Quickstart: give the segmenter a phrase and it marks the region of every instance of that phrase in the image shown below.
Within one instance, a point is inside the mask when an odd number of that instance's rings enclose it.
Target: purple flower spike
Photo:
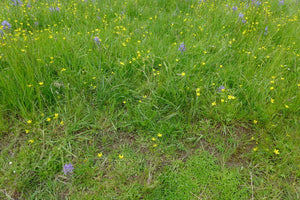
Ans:
[[[243,19],[242,18],[242,23],[246,23],[247,21]]]
[[[182,52],[184,52],[186,49],[186,47],[183,41],[180,45],[179,49],[178,50]]]
[[[278,4],[279,5],[283,5],[284,3],[284,1],[282,0],[280,0]]]
[[[94,40],[98,45],[100,42],[100,38],[99,37],[95,37]]]
[[[237,9],[237,7],[235,6],[231,8],[233,9],[231,10],[236,11]]]
[[[239,18],[243,18],[244,16],[244,14],[240,13],[239,14]]]
[[[72,174],[74,169],[74,168],[71,163],[67,164],[63,166],[63,171],[66,176],[68,173]]]
[[[2,22],[2,26],[3,30],[6,30],[11,28],[11,24],[7,21],[6,20]]]

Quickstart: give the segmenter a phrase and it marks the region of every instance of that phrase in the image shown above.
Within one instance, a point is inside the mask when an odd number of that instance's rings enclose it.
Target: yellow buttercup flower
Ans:
[[[124,156],[121,154],[120,153],[118,157],[121,159],[123,159]]]
[[[162,137],[162,134],[160,133],[157,134],[158,137]]]
[[[274,152],[274,154],[279,155],[280,154],[278,149],[276,149],[272,152]]]
[[[97,157],[101,158],[103,154],[101,153],[103,152],[99,153],[98,152]]]

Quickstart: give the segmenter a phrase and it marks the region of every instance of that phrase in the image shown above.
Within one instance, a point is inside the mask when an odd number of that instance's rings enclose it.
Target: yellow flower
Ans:
[[[224,65],[220,65],[220,68],[224,67],[222,66]]]
[[[98,152],[97,157],[101,158],[103,154],[101,153],[103,152],[99,153]]]
[[[66,71],[66,69],[64,68],[62,68],[61,71],[62,72]]]
[[[185,76],[186,74],[187,73],[183,72],[182,71],[181,76]]]
[[[44,82],[39,82],[40,87],[41,86],[44,85]]]
[[[53,114],[55,115],[53,119],[57,119],[58,118],[58,114],[57,113]]]
[[[200,96],[200,93],[198,92],[195,94],[198,96]]]
[[[62,121],[61,120],[60,125],[64,125],[64,121]]]
[[[151,140],[154,141],[157,139],[153,137]]]
[[[274,152],[274,154],[279,155],[280,154],[278,149],[276,149],[272,152]]]
[[[160,133],[157,134],[158,137],[162,137],[162,134]]]
[[[275,87],[270,87],[270,90],[273,90],[274,88]]]
[[[49,121],[47,122],[51,121],[51,118],[47,118],[46,121]]]
[[[126,101],[121,102],[124,104],[126,104]]]
[[[28,84],[27,87],[32,87],[33,85],[32,84]]]
[[[224,101],[224,99],[221,99],[222,104]]]
[[[27,141],[30,143],[34,143],[34,140],[32,139]]]
[[[289,108],[289,106],[287,105],[285,105],[285,108]]]
[[[31,131],[26,129],[25,132],[25,133],[29,133]]]
[[[253,120],[254,124],[257,124],[258,121],[257,120]]]
[[[120,62],[120,63],[123,67],[125,65],[124,62]]]
[[[121,154],[120,153],[118,157],[121,159],[123,159],[124,156]]]
[[[154,144],[153,147],[157,147],[157,144]]]
[[[215,106],[216,106],[216,102],[214,102],[210,105]]]
[[[258,149],[258,147],[256,147],[252,149],[254,150],[252,151],[257,151]]]
[[[27,123],[30,124],[32,123],[32,120],[28,120]]]
[[[274,103],[275,100],[271,98],[271,103]]]
[[[236,97],[231,95],[228,95],[228,99],[236,99]]]

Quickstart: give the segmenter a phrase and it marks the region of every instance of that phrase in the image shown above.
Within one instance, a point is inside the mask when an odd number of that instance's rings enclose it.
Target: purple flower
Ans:
[[[278,4],[279,5],[283,5],[284,3],[284,1],[282,0],[280,0]]]
[[[178,50],[182,52],[184,52],[186,49],[186,47],[183,41],[180,45],[179,49]]]
[[[31,8],[32,6],[29,4],[27,4],[27,8]]]
[[[220,86],[218,89],[219,93],[220,92],[225,90],[225,87],[224,86]]]
[[[51,7],[49,8],[50,12],[54,11],[54,9],[55,8]]]
[[[268,27],[269,26],[265,27],[265,31],[264,34],[265,36],[268,32]]]
[[[94,40],[98,45],[100,42],[100,38],[99,37],[95,37]]]
[[[60,8],[58,7],[56,7],[56,11],[60,11]]]
[[[67,164],[63,166],[63,171],[66,176],[69,172],[70,174],[73,173],[74,168],[71,163]]]
[[[244,19],[242,19],[242,23],[246,23],[247,21]]]
[[[233,9],[231,10],[236,11],[237,9],[237,7],[235,6],[231,8]]]
[[[19,4],[21,6],[23,3],[22,4],[21,0],[13,0],[15,6]]]
[[[261,4],[260,0],[259,2],[258,0],[255,4],[257,5],[255,6],[260,6]]]
[[[37,21],[33,23],[35,24],[33,25],[38,26],[39,23]]]
[[[4,30],[9,29],[11,28],[11,24],[5,20],[5,21],[2,22],[3,31]]]
[[[239,14],[239,18],[243,18],[244,16],[244,14],[240,13]]]

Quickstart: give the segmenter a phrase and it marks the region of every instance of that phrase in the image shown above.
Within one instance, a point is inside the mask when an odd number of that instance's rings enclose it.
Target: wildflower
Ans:
[[[162,137],[162,134],[160,133],[157,134],[158,137]]]
[[[6,20],[2,22],[2,26],[3,30],[10,29],[11,28],[11,24],[7,21]]]
[[[39,84],[41,87],[44,83],[45,82],[39,82]]]
[[[247,21],[243,19],[242,18],[242,23],[246,23]]]
[[[271,100],[271,103],[273,103],[275,102],[275,100],[271,98],[270,102]]]
[[[153,137],[153,138],[150,139],[153,141],[155,141],[157,139]]]
[[[231,95],[228,95],[228,99],[234,99],[232,100],[236,99],[236,97]]]
[[[62,121],[61,120],[60,125],[64,125],[64,121]]]
[[[265,36],[268,32],[268,27],[269,26],[265,27],[265,31],[264,34]]]
[[[225,91],[225,87],[224,86],[220,86],[218,89],[220,93],[221,91],[224,92]]]
[[[56,11],[60,11],[60,8],[58,7],[56,7]]]
[[[257,120],[253,120],[254,124],[257,124],[259,122]]]
[[[255,5],[258,6],[262,5],[261,4],[261,2],[260,1],[256,1]]]
[[[256,147],[252,149],[254,150],[252,151],[257,151],[258,149],[258,147]]]
[[[157,144],[154,144],[153,147],[157,147]]]
[[[278,149],[274,149],[273,153],[277,155],[279,155],[280,154]]]
[[[214,102],[210,105],[215,106],[216,106],[216,102]]]
[[[282,0],[280,0],[278,4],[279,5],[283,5],[284,3],[284,1]]]
[[[58,117],[58,113],[53,114],[55,115],[53,119],[57,119]]]
[[[179,49],[178,50],[182,52],[184,52],[186,49],[186,47],[183,41],[180,45]]]
[[[237,9],[237,7],[235,6],[231,8],[233,9],[231,10],[236,11]]]
[[[239,14],[239,18],[243,18],[244,16],[244,14],[240,13]]]
[[[289,106],[287,105],[285,105],[285,108],[289,108]]]
[[[98,45],[100,42],[101,41],[99,37],[95,37],[94,40]]]
[[[27,123],[30,124],[32,123],[32,120],[28,120]]]
[[[34,144],[34,140],[32,139],[28,140],[28,142],[32,144],[33,142]]]
[[[103,152],[99,153],[98,152],[97,157],[101,158],[103,154],[101,153]]]
[[[51,118],[47,118],[46,120],[47,122],[51,121]]]
[[[181,76],[185,76],[186,74],[187,73],[183,72],[182,71]]]
[[[121,154],[120,153],[118,157],[121,159],[123,159],[124,156]]]
[[[62,68],[61,71],[62,72],[66,71],[66,69],[64,68]]]
[[[71,163],[67,164],[63,166],[63,171],[66,176],[68,173],[73,173],[74,168]]]
[[[25,132],[25,133],[29,133],[30,131],[26,129]]]

